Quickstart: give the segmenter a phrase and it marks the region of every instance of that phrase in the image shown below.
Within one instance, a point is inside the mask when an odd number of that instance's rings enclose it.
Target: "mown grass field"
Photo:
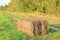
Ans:
[[[18,26],[16,24],[18,19],[21,18],[39,18],[48,20],[50,26],[51,25],[52,26],[60,29],[60,16],[51,15],[47,14],[42,14],[32,13],[34,14],[30,13],[19,13],[11,12],[13,13],[4,12],[0,12],[0,40],[37,40],[37,37],[31,37],[24,33],[23,32],[19,32],[16,27]],[[60,31],[55,31],[57,30],[50,29],[48,34],[40,37],[43,39],[46,40],[60,40]]]

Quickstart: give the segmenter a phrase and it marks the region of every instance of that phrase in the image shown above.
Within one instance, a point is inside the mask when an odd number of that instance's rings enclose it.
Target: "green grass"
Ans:
[[[6,16],[7,15],[3,15],[3,13],[0,13],[0,40],[16,40],[20,37],[17,36],[19,36],[17,30],[16,31],[16,26],[12,24]]]
[[[60,29],[60,24],[51,24],[50,26]]]
[[[16,25],[17,24],[13,24],[17,22],[15,21],[19,18],[17,16],[13,16],[8,13],[2,12],[0,12],[0,40],[37,40],[37,37],[31,37],[26,34],[27,33],[20,32],[17,30]],[[58,40],[59,39],[60,40],[60,32],[55,30],[50,29],[48,34],[43,36],[44,37],[40,36],[45,40],[50,40],[57,39]],[[20,17],[21,18],[32,18],[34,16],[30,16],[21,14]],[[13,20],[12,22],[10,21]],[[58,29],[58,24],[57,27]],[[14,22],[13,23],[13,21],[14,21]],[[60,26],[59,27],[60,29]]]
[[[12,23],[10,19],[13,19],[14,20],[13,18],[10,18],[10,16],[9,15],[7,16],[7,15],[4,15],[4,13],[0,12],[0,40],[32,40],[36,38],[33,38],[25,34],[25,33],[21,32],[18,31],[16,28],[16,25],[14,23]],[[9,17],[8,16],[9,16]]]

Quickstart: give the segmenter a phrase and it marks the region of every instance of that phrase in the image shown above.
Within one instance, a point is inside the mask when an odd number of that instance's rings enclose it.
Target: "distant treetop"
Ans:
[[[10,5],[8,4],[12,1],[10,0],[0,0],[0,6]]]

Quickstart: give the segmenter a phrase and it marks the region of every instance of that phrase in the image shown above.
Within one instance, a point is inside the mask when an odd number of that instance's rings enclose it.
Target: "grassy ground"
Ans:
[[[0,12],[0,40],[37,40],[37,37],[31,37],[26,34],[22,32],[19,32],[16,28],[16,21],[17,23],[16,19],[17,20],[20,18],[36,18],[34,17],[44,19],[48,20],[50,25],[56,27],[56,28],[60,28],[60,23],[59,25],[60,21],[59,16],[50,15],[44,14],[38,14],[40,15],[36,14],[34,14],[28,13],[30,14],[26,13],[20,13],[22,14],[14,13],[10,13],[4,12]],[[48,34],[40,37],[43,38],[45,40],[60,40],[60,32],[52,29],[50,29]]]

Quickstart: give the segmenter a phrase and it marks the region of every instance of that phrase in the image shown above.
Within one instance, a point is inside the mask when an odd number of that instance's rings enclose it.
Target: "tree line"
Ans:
[[[3,7],[2,5],[0,8],[0,10],[7,11],[12,11],[15,12],[13,11],[18,12],[34,12],[47,13],[60,13],[60,0],[11,0],[11,3],[10,4]]]

